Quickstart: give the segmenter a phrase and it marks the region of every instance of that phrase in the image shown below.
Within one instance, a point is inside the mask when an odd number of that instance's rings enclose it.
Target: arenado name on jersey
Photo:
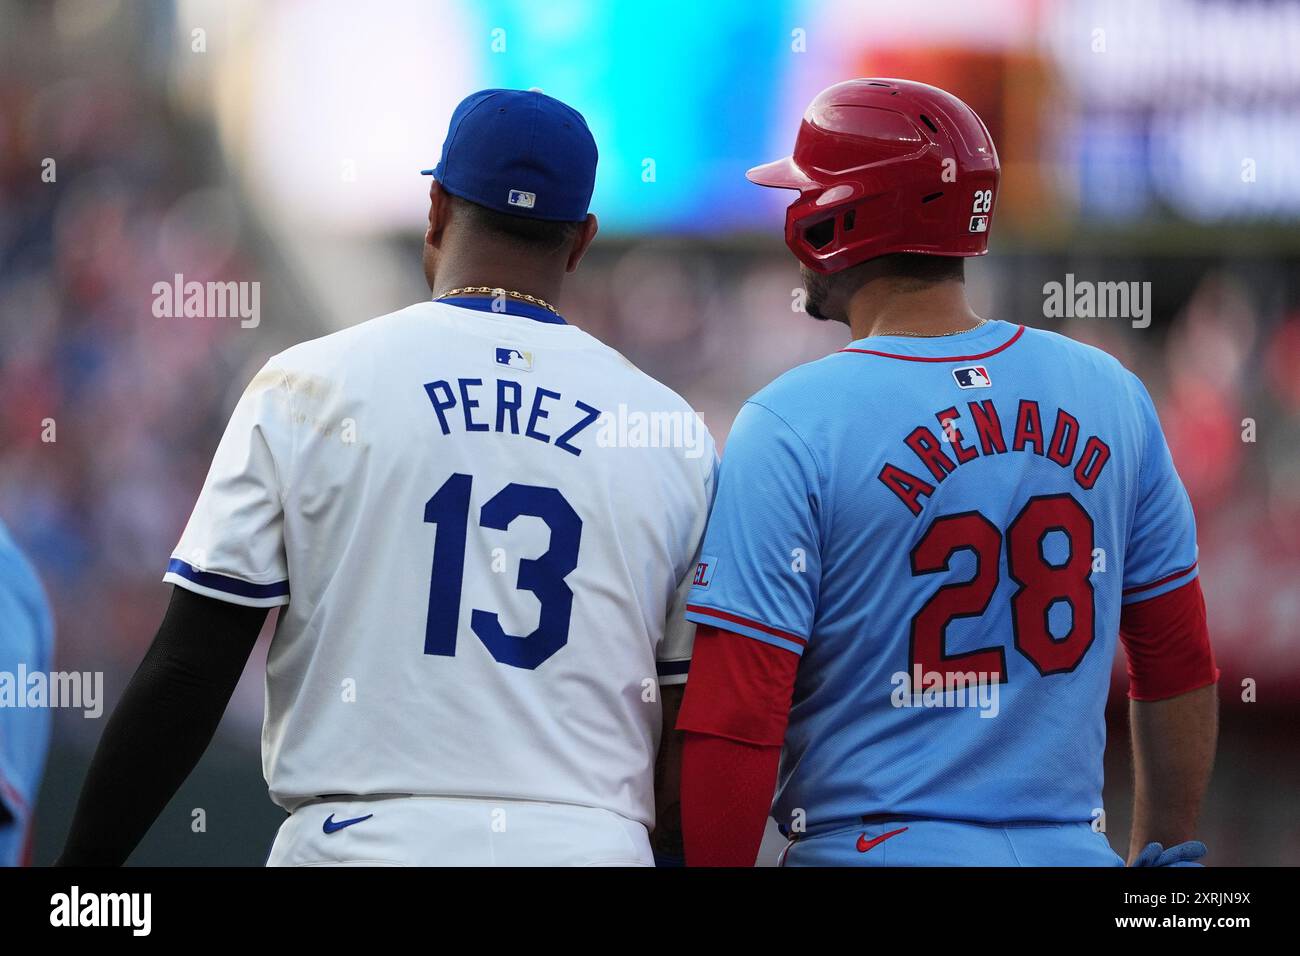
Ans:
[[[969,420],[978,440],[978,446],[964,444],[964,437],[958,426],[961,415],[954,405],[934,413],[942,431],[942,437],[928,426],[919,425],[902,440],[927,469],[936,482],[941,482],[959,466],[979,457],[1007,453],[1008,447],[1000,416],[993,400],[968,403]],[[1029,451],[1049,459],[1064,468],[1073,466],[1073,478],[1086,491],[1094,486],[1111,455],[1109,444],[1096,435],[1089,436],[1075,460],[1081,434],[1079,420],[1063,408],[1058,410],[1050,439],[1045,436],[1042,413],[1036,400],[1020,399],[1010,450],[1016,452]],[[920,498],[933,495],[934,485],[892,463],[886,463],[878,477],[917,516],[922,510]]]
[[[486,385],[483,379],[460,377],[452,384],[445,379],[424,384],[444,435],[451,434],[453,425],[465,433],[488,432],[522,435],[557,447],[575,456],[581,455],[582,449],[573,443],[578,436],[599,418],[601,411],[587,402],[575,400],[566,407],[561,392],[540,387],[532,388],[513,380],[499,378]],[[451,411],[459,407],[460,415]],[[552,412],[558,413],[552,421]]]

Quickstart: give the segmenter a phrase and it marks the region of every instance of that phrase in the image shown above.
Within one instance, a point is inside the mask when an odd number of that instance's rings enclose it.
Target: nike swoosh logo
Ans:
[[[867,852],[876,846],[888,839],[906,831],[909,827],[903,827],[898,829],[885,833],[870,840],[867,839],[865,833],[861,834],[857,841],[856,847],[859,853],[863,853]]]
[[[359,817],[335,822],[333,813],[323,822],[323,832],[326,834],[331,834],[350,826],[371,819],[374,813]]]

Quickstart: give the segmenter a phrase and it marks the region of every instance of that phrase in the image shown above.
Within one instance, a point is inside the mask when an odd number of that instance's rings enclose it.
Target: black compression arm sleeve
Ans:
[[[121,866],[204,753],[235,688],[267,614],[267,608],[252,608],[208,598],[175,586],[167,612],[150,649],[128,685],[99,742],[82,789],[66,846],[56,865],[65,866]]]

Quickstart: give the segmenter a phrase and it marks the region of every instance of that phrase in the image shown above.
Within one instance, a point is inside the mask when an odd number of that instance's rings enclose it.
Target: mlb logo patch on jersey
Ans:
[[[529,209],[534,208],[536,200],[536,193],[515,189],[510,189],[508,196],[508,204],[517,207]]]
[[[985,366],[967,366],[953,369],[952,374],[958,386],[963,389],[991,387],[991,381]]]
[[[712,578],[715,559],[709,556],[701,555],[693,576],[692,586],[702,588],[708,588]]]
[[[533,366],[533,354],[529,351],[525,351],[510,347],[497,347],[495,351],[496,363],[501,365],[520,370],[531,371]]]
[[[984,215],[971,216],[969,227],[969,233],[984,233],[988,231],[989,216]]]

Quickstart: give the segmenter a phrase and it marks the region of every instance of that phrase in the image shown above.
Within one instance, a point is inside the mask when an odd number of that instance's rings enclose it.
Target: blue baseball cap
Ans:
[[[473,93],[459,104],[453,114],[438,166],[421,172],[435,177],[445,191],[477,204],[507,214],[548,221],[583,221],[588,212],[598,158],[596,145],[583,116],[573,108],[538,91],[491,89]]]

